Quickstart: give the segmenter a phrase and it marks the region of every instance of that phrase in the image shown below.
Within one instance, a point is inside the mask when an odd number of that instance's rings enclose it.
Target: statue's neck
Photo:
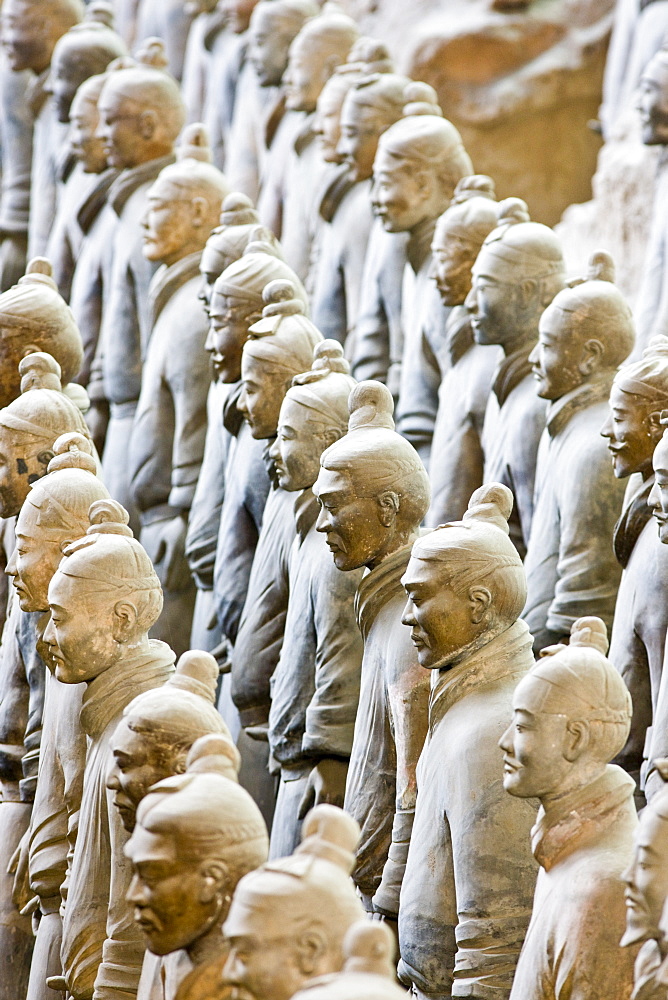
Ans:
[[[226,948],[226,943],[222,928],[223,916],[218,912],[210,928],[186,948],[187,954],[195,967],[204,965],[217,959]]]
[[[374,556],[367,564],[368,569],[372,570],[379,566],[386,559],[399,549],[412,544],[419,538],[419,527],[411,527],[404,530],[399,530],[393,533],[390,539],[382,549],[377,552]]]

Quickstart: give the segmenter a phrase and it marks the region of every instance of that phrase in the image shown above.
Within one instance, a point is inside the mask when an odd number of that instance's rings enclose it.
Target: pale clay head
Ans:
[[[21,389],[20,363],[27,355],[38,352],[50,353],[60,367],[63,386],[72,381],[79,371],[83,360],[82,339],[71,310],[60,295],[52,274],[52,264],[44,258],[34,258],[28,265],[25,276],[15,285],[0,295],[0,406],[5,407],[20,395]]]
[[[609,397],[609,414],[601,430],[602,436],[607,439],[614,473],[617,478],[624,478],[639,472],[646,480],[652,473],[652,454],[660,441],[663,431],[660,414],[668,405],[668,337],[657,335],[651,339],[640,360],[623,366],[614,378]]]
[[[347,167],[352,178],[357,182],[371,178],[380,135],[402,117],[406,100],[406,88],[410,85],[408,78],[392,73],[376,73],[357,81],[347,94],[341,109],[339,125],[340,136],[337,148],[337,156]]]
[[[146,194],[147,207],[141,221],[144,230],[143,253],[147,260],[171,265],[188,255],[202,250],[211,231],[218,221],[224,197],[230,192],[225,176],[213,165],[207,130],[203,125],[194,124],[186,127],[177,148],[177,162],[164,168]]]
[[[609,377],[629,355],[636,341],[631,308],[614,284],[614,263],[607,251],[596,251],[590,259],[588,275],[584,281],[573,283],[557,294],[540,318],[538,341],[529,356],[539,396],[554,401],[583,384],[605,375]]]
[[[494,483],[479,488],[472,496],[462,521],[447,523],[415,540],[407,568],[402,580],[408,598],[402,619],[403,624],[411,628],[411,636],[421,666],[432,669],[450,667],[485,645],[515,622],[521,613],[526,599],[526,580],[522,562],[509,537],[508,519],[512,510],[513,500],[511,491],[503,485]]]
[[[537,339],[539,318],[557,293],[565,286],[566,274],[562,248],[554,232],[545,225],[530,222],[526,204],[519,199],[510,198],[498,204],[499,224],[485,240],[472,269],[472,288],[465,303],[470,314],[474,338],[479,344],[500,344],[508,355]]]
[[[250,241],[241,257],[227,267],[215,281],[209,310],[210,326],[205,347],[212,355],[213,370],[216,376],[222,383],[232,383],[241,379],[241,362],[243,346],[248,338],[250,327],[261,319],[264,305],[263,293],[266,286],[277,278],[287,281],[293,285],[296,297],[308,310],[308,298],[301,282],[292,269],[282,259],[272,244]]]
[[[21,379],[21,395],[0,411],[0,516],[9,517],[17,515],[29,492],[31,485],[46,475],[48,466],[54,455],[54,442],[63,434],[74,431],[89,439],[89,432],[80,409],[62,390],[60,366],[50,355],[40,352],[30,354],[21,361],[19,368]]]
[[[161,586],[149,557],[128,526],[129,515],[120,504],[112,500],[99,500],[91,506],[89,514],[90,525],[85,536],[69,545],[49,586],[48,595],[51,617],[42,637],[56,666],[56,678],[65,684],[90,681],[123,659],[149,650],[148,633],[159,617],[163,602]]]
[[[473,168],[458,131],[449,121],[434,114],[417,113],[402,118],[385,131],[380,137],[373,167],[372,201],[375,214],[388,232],[412,231],[423,222],[436,219],[447,207],[453,196],[456,185],[463,178],[473,173]]]
[[[207,938],[223,950],[221,925],[227,914],[232,895],[239,880],[267,860],[268,838],[265,822],[250,795],[238,785],[236,778],[239,760],[234,744],[223,734],[203,736],[194,743],[188,755],[185,772],[165,779],[153,786],[139,804],[136,825],[125,850],[133,865],[133,877],[126,897],[149,950],[159,956],[184,948],[195,957]]]
[[[653,515],[658,527],[659,538],[663,544],[668,544],[668,410],[663,410],[660,416],[660,423],[663,429],[663,434],[656,446],[652,458],[652,464],[655,480],[648,498],[648,504],[652,509]]]
[[[325,340],[315,346],[311,370],[294,377],[281,405],[276,440],[272,445],[269,453],[274,463],[280,487],[291,492],[312,487],[320,470],[320,459],[323,452],[346,433],[348,424],[348,398],[356,383],[349,373],[349,365],[343,356],[343,346],[335,340]]]
[[[648,145],[668,145],[668,50],[662,47],[652,58],[643,71],[637,91],[637,108],[640,118],[643,142]]]
[[[111,740],[113,760],[106,783],[113,795],[113,802],[127,831],[131,833],[135,826],[137,806],[151,786],[168,777],[185,772],[188,753],[196,740],[210,734],[221,734],[231,741],[231,734],[215,707],[219,670],[217,662],[209,653],[193,650],[183,654],[177,664],[175,673],[162,687],[140,694],[127,706]]]
[[[572,625],[570,644],[547,647],[535,665],[517,686],[513,698],[513,720],[499,742],[503,755],[505,790],[521,798],[538,798],[546,810],[553,801],[590,783],[602,774],[606,766],[624,746],[629,733],[631,718],[631,699],[621,675],[605,656],[608,646],[606,626],[599,618],[580,618]]]
[[[109,73],[98,102],[99,121],[98,134],[102,141],[109,164],[120,169],[131,168],[171,154],[176,140],[185,123],[185,108],[177,82],[166,73],[153,67],[136,66],[129,68],[122,68]]]
[[[83,19],[85,8],[82,0],[4,0],[0,16],[0,28],[3,48],[11,69],[16,72],[30,70],[37,74],[43,73],[49,66],[56,43],[62,35]]]
[[[71,104],[69,115],[69,125],[68,137],[70,148],[86,173],[100,173],[107,168],[107,160],[104,146],[97,133],[99,122],[97,103],[106,79],[105,74],[89,77],[78,89]]]
[[[339,971],[344,963],[343,942],[348,929],[365,915],[350,877],[360,830],[354,819],[335,806],[319,805],[308,814],[303,824],[301,845],[291,857],[270,861],[241,880],[237,887],[223,930],[231,948],[223,973],[223,980],[256,1000],[288,1000],[313,977]]]
[[[308,20],[290,45],[287,69],[284,74],[283,81],[287,108],[294,111],[311,112],[315,111],[319,96],[325,84],[339,65],[345,63],[351,48],[359,36],[358,28],[353,20],[341,12],[329,12],[325,10],[316,17]]]
[[[294,1000],[401,1000],[406,998],[406,993],[396,983],[395,939],[386,923],[365,920],[353,925],[347,933],[343,941],[344,965],[341,972],[311,980],[305,987],[296,994]]]
[[[431,246],[432,256],[430,275],[435,282],[444,305],[448,307],[462,305],[471,289],[471,271],[484,240],[497,225],[495,190],[492,179],[483,175],[471,175],[458,182],[450,205],[437,221]]]
[[[319,13],[319,6],[312,0],[261,0],[255,7],[250,19],[249,30],[248,58],[254,69],[260,85],[264,87],[279,85],[287,67],[290,45],[305,23]]]
[[[341,570],[376,566],[389,554],[413,541],[430,502],[429,480],[422,461],[412,445],[394,431],[393,400],[388,389],[378,381],[359,382],[349,395],[349,431],[321,455],[319,475],[312,489],[321,506],[316,526],[325,536],[336,566]]]
[[[62,557],[64,548],[85,534],[90,523],[88,515],[91,504],[109,497],[108,491],[96,474],[97,468],[90,439],[77,432],[60,435],[53,444],[53,457],[49,463],[46,475],[31,486],[17,518],[15,531],[16,548],[5,570],[13,579],[21,609],[26,612],[43,612],[48,610],[48,587]]]
[[[649,939],[660,941],[663,947],[665,940],[664,915],[668,893],[668,788],[664,787],[651,800],[641,812],[635,836],[635,845],[632,861],[624,873],[626,910],[626,930],[621,942],[622,946],[630,946]],[[654,763],[664,781],[668,778],[668,760],[659,760]]]
[[[122,39],[108,24],[110,9],[99,0],[89,5],[86,20],[74,26],[59,39],[53,51],[48,86],[51,93],[57,117],[61,123],[69,122],[72,101],[79,87],[90,77],[103,74],[112,60],[126,56],[127,49]]]
[[[296,295],[296,288],[289,280],[274,280],[263,289],[263,318],[249,328],[249,336],[243,347],[241,363],[242,390],[237,405],[250,427],[252,436],[257,439],[267,439],[275,436],[282,402],[293,378],[308,369],[312,361],[314,348],[322,341],[322,335],[306,316],[304,304]]]

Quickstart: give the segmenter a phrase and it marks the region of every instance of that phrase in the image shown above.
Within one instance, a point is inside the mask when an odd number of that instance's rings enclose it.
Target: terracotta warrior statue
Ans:
[[[408,598],[403,616],[421,666],[433,671],[429,712],[429,732],[417,769],[417,803],[399,908],[400,977],[418,997],[464,996],[483,997],[491,981],[499,994],[507,997],[530,913],[535,876],[528,840],[535,814],[530,805],[509,801],[498,778],[498,740],[507,724],[514,687],[533,664],[530,632],[519,618],[527,592],[522,562],[509,537],[508,520],[512,506],[512,493],[499,483],[477,489],[461,522],[448,523],[416,540],[402,581]],[[496,869],[494,859],[503,855],[503,865]]]
[[[311,978],[340,971],[344,962],[343,941],[350,927],[363,917],[363,910],[349,878],[360,829],[353,819],[335,806],[323,804],[311,811],[303,825],[302,842],[292,856],[269,862],[244,877],[237,885],[223,931],[229,943],[229,955],[223,971],[223,979],[234,988],[234,995],[252,996],[257,1000],[290,1000]]]
[[[206,346],[212,355],[214,373],[220,381],[232,387],[225,405],[223,421],[234,441],[228,451],[225,497],[221,513],[214,572],[214,592],[215,608],[222,634],[231,642],[235,642],[245,601],[250,570],[271,482],[263,459],[264,445],[253,440],[250,429],[238,407],[241,390],[241,356],[251,326],[262,317],[264,287],[276,278],[293,282],[297,297],[306,305],[306,293],[291,268],[277,254],[270,244],[250,242],[242,257],[227,267],[215,282],[210,307],[210,328]]]
[[[408,232],[404,289],[402,293],[402,324],[404,338],[397,418],[397,428],[416,448],[428,467],[429,458],[438,402],[438,388],[447,363],[443,354],[443,330],[448,314],[430,277],[432,239],[437,219],[450,203],[457,183],[474,171],[456,128],[437,114],[410,114],[410,104],[403,117],[380,136],[373,169],[372,204],[385,230],[392,233]]]
[[[304,989],[295,994],[295,1000],[401,1000],[405,1000],[406,994],[395,982],[395,939],[386,923],[365,921],[352,925],[343,941],[344,963],[341,972],[319,977],[306,983]]]
[[[430,472],[432,499],[426,522],[431,529],[447,521],[461,519],[466,509],[471,495],[483,482],[484,461],[482,435],[485,412],[500,352],[475,344],[469,314],[464,302],[471,289],[471,270],[484,240],[497,225],[497,209],[493,181],[482,174],[461,179],[457,185],[450,205],[437,221],[432,241],[430,273],[445,307],[451,309],[445,331],[444,349],[447,353],[446,368],[438,392],[438,402],[431,453]]]
[[[665,148],[668,143],[668,49],[662,47],[652,58],[642,73],[638,90],[638,110],[640,118],[642,140],[646,145],[662,147],[654,193],[651,230],[647,246],[642,282],[638,292],[636,311],[637,340],[636,357],[648,345],[651,337],[657,334],[668,335],[668,230],[666,226],[664,209],[668,196],[668,172],[666,168]]]
[[[28,1000],[54,1000],[57,996],[46,984],[47,978],[60,975],[61,898],[69,851],[75,843],[86,750],[85,736],[78,721],[84,685],[62,685],[52,674],[56,664],[46,656],[47,668],[39,757],[39,769],[28,835],[24,840],[17,870],[14,898],[21,903],[39,907],[39,917],[27,995]],[[109,496],[98,475],[90,440],[78,432],[65,433],[55,440],[47,475],[32,484],[16,520],[16,550],[6,569],[12,578],[21,610],[31,622],[33,645],[36,631],[43,631],[43,613],[48,610],[48,586],[67,546],[86,533],[90,505]]]
[[[196,589],[185,556],[187,520],[202,463],[206,431],[210,364],[205,345],[208,329],[207,316],[199,306],[200,260],[205,241],[219,218],[223,198],[228,192],[224,176],[211,163],[206,134],[202,126],[189,125],[183,135],[177,163],[165,167],[146,194],[144,257],[161,265],[150,285],[151,333],[143,364],[142,383],[127,459],[130,469],[132,498],[141,518],[141,542],[154,564],[163,588],[163,611],[154,631],[155,637],[169,640],[177,655],[189,648]]]
[[[280,86],[287,65],[290,45],[308,19],[319,13],[319,6],[312,0],[261,0],[253,8],[245,41],[247,47],[244,74],[252,73],[252,78],[244,81],[246,85],[235,100],[225,161],[225,170],[232,187],[257,201],[266,169],[266,163],[279,126],[286,112],[284,94]],[[216,103],[212,92],[212,103]]]
[[[207,404],[207,425],[203,459],[189,514],[185,550],[191,573],[197,588],[191,642],[192,647],[213,650],[221,644],[221,634],[215,618],[213,596],[213,573],[220,518],[225,489],[225,471],[228,448],[233,438],[223,424],[223,410],[232,385],[213,377],[209,384]],[[259,228],[259,216],[246,196],[235,192],[227,196],[223,202],[219,226],[213,230],[203,250],[200,262],[201,282],[199,299],[208,318],[214,282],[226,267],[241,257],[250,241],[261,231],[263,242],[278,244],[268,230]]]
[[[408,79],[390,72],[376,73],[354,80],[352,88],[347,91],[340,113],[339,126],[340,135],[335,153],[344,165],[346,185],[338,197],[324,197],[319,207],[321,219],[318,253],[312,274],[313,288],[313,318],[324,335],[347,345],[348,356],[354,356],[355,348],[352,337],[364,292],[363,274],[367,250],[374,226],[371,199],[371,179],[379,135],[402,116]],[[348,60],[353,59],[354,45]]]
[[[420,667],[408,633],[400,623],[405,597],[400,581],[429,503],[429,480],[416,450],[394,430],[392,396],[381,383],[367,382],[357,384],[349,399],[349,432],[322,454],[320,472],[313,489],[321,507],[316,529],[324,533],[336,567],[345,571],[369,568],[357,589],[356,615],[364,641],[360,694],[346,785],[345,809],[359,821],[362,831],[353,874],[366,910],[395,919],[415,810],[416,788],[415,770],[427,730],[429,674]]]
[[[4,874],[15,869],[9,862],[29,824],[40,757],[46,670],[36,645],[37,614],[27,614],[19,607],[16,594],[12,594],[0,657],[0,779],[2,783],[2,802],[0,806],[0,827],[4,863],[0,894],[1,925],[8,937],[0,940],[0,948],[12,955],[13,983],[26,987],[32,947],[29,924],[15,912],[12,905],[13,875]],[[18,513],[30,490],[30,486],[46,475],[48,464],[54,453],[54,442],[61,433],[75,431],[82,435],[87,433],[84,418],[77,406],[61,391],[60,368],[51,356],[37,352],[21,360],[22,394],[0,412],[0,452],[3,457],[0,478],[0,516],[11,519]]]
[[[668,818],[668,799],[665,782],[668,778],[668,761],[662,759],[656,761],[656,774],[664,783],[642,813],[635,834],[635,844],[632,858],[623,875],[626,886],[626,928],[621,943],[623,947],[632,949],[632,954],[637,952],[633,976],[634,985],[633,1000],[662,1000],[666,994],[666,902],[668,895],[668,858],[666,850],[666,822]]]
[[[102,396],[110,405],[110,416],[103,458],[104,479],[112,495],[132,511],[130,488],[130,471],[127,458],[134,416],[141,387],[142,358],[148,343],[150,330],[149,285],[155,266],[142,255],[144,230],[140,222],[146,208],[147,191],[165,165],[173,161],[173,145],[184,123],[184,109],[177,83],[163,71],[139,66],[109,73],[98,102],[100,119],[99,132],[103,140],[109,164],[121,171],[109,191],[107,211],[115,214],[109,240],[108,279],[105,286],[103,319],[96,364],[95,387],[90,390],[94,407]]]
[[[606,657],[607,639],[605,624],[596,617],[579,618],[573,625],[569,644],[549,647],[517,688],[512,699],[512,721],[499,743],[503,753],[503,786],[513,797],[537,799],[541,805],[531,836],[531,849],[540,867],[535,893],[533,912],[515,974],[511,997],[523,1000],[555,998],[564,995],[629,999],[633,983],[633,952],[619,947],[625,924],[624,874],[632,855],[637,818],[633,800],[634,783],[619,767],[608,763],[626,742],[631,718],[631,699],[618,672]]]
[[[270,682],[282,648],[289,591],[289,566],[296,535],[295,497],[281,487],[274,471],[262,519],[262,524],[253,560],[245,602],[231,658],[231,696],[238,711],[242,727],[249,730],[251,736],[266,738],[270,701]],[[294,285],[284,280],[275,280],[266,286],[263,293],[264,305],[262,319],[251,327],[242,355],[242,390],[239,403],[254,439],[273,441],[276,437],[281,405],[293,378],[310,368],[314,350],[322,341],[320,333],[306,316],[304,303],[296,298]],[[275,470],[277,456],[269,453]]]
[[[613,472],[617,478],[628,483],[623,505],[613,536],[614,553],[622,569],[610,642],[610,658],[625,681],[633,702],[633,714],[628,742],[615,760],[639,782],[648,730],[651,726],[660,690],[668,615],[663,595],[668,572],[668,550],[662,545],[648,501],[655,480],[651,457],[662,436],[661,411],[668,406],[668,338],[658,337],[653,339],[640,360],[622,367],[613,380],[609,398],[609,408],[601,430],[610,453]]]
[[[96,175],[105,171],[107,166],[101,140],[93,137],[98,123],[96,114],[93,135],[89,140],[89,169],[78,154],[75,143],[82,138],[68,133],[67,155],[62,154],[57,173],[57,209],[47,244],[47,256],[53,261],[55,279],[63,296],[70,302],[73,273],[84,241],[84,234],[78,218],[81,208],[99,189],[99,179]],[[58,121],[67,125],[70,121],[72,104],[79,88],[91,78],[101,76],[112,60],[124,57],[127,51],[122,39],[110,26],[113,22],[112,12],[106,0],[95,0],[89,5],[87,20],[71,28],[58,42],[54,50],[50,71],[49,84]],[[103,154],[94,169],[90,169],[93,144],[98,155]],[[84,111],[84,130],[87,123]],[[79,113],[83,105],[79,101]]]
[[[19,164],[9,186],[14,196],[20,191],[29,206],[28,257],[46,253],[50,230],[56,214],[58,164],[64,148],[67,152],[65,126],[58,121],[54,103],[48,89],[51,61],[56,43],[72,27],[83,19],[84,7],[82,0],[7,0],[2,6],[2,28],[3,46],[12,72],[30,71],[29,78],[22,83],[29,88],[28,105],[25,109],[20,106],[14,110],[26,115],[24,128],[13,132]],[[19,176],[19,170],[28,166],[29,177]],[[6,90],[9,101],[15,96],[11,85]],[[11,162],[14,152],[7,147],[7,161]]]
[[[342,806],[358,701],[363,643],[355,618],[354,599],[363,572],[342,573],[334,564],[323,535],[316,528],[318,508],[312,489],[319,473],[321,454],[348,430],[348,398],[355,384],[339,343],[326,340],[314,348],[312,369],[294,378],[281,407],[276,441],[269,452],[276,464],[279,486],[293,496],[296,534],[289,561],[287,612],[283,645],[271,682],[271,702],[269,712],[269,743],[272,759],[281,765],[281,778],[271,833],[270,857],[279,857],[294,849],[299,841],[299,821],[310,807],[323,801]],[[271,347],[270,338],[259,342]],[[295,336],[286,329],[285,339]]]
[[[125,851],[132,863],[133,875],[127,896],[148,947],[144,968],[152,958],[168,970],[180,959],[180,970],[176,976],[166,975],[158,992],[143,994],[144,978],[138,996],[163,996],[171,1000],[216,1000],[231,995],[220,976],[229,950],[221,929],[239,879],[266,861],[268,841],[266,827],[257,806],[237,782],[238,756],[232,743],[223,736],[201,736],[193,745],[182,771],[153,785],[139,805],[136,824]]]
[[[60,295],[52,274],[51,263],[43,258],[36,258],[29,263],[25,275],[11,288],[0,296],[0,406],[5,407],[20,395],[22,374],[19,370],[20,361],[32,352],[45,352],[51,355],[60,367],[63,386],[75,379],[82,363],[83,354],[81,337],[72,313]]]
[[[471,315],[474,340],[481,345],[501,345],[504,355],[495,374],[483,425],[484,482],[500,481],[512,489],[515,500],[510,536],[521,555],[525,554],[531,529],[536,462],[539,441],[546,422],[546,403],[537,395],[529,357],[537,339],[540,316],[565,283],[565,264],[560,243],[550,228],[530,221],[525,203],[517,199],[508,199],[499,205],[499,224],[485,240],[472,270],[472,287],[465,304]]]
[[[288,262],[303,281],[307,279],[317,218],[318,196],[326,165],[321,156],[313,125],[318,97],[326,81],[346,59],[359,34],[355,22],[337,9],[324,11],[306,22],[290,46],[288,65],[282,80],[287,113],[280,122],[266,161],[261,193],[258,204],[262,220],[280,239]]]
[[[547,421],[538,450],[532,527],[526,554],[527,600],[523,615],[533,635],[536,652],[568,635],[573,622],[585,612],[595,614],[611,627],[621,572],[611,542],[623,504],[623,483],[614,476],[605,442],[601,439],[600,428],[608,413],[608,397],[615,372],[632,351],[635,339],[631,310],[614,284],[614,262],[604,250],[592,255],[587,279],[560,292],[540,318],[538,342],[529,357],[540,398],[548,400]]]
[[[174,654],[166,645],[147,636],[160,614],[162,599],[160,584],[148,556],[128,527],[128,513],[115,501],[99,500],[90,507],[87,535],[68,546],[48,590],[50,618],[43,637],[55,666],[55,677],[64,684],[86,683],[79,722],[88,740],[77,839],[69,869],[67,899],[64,912],[61,956],[63,975],[56,985],[67,990],[75,1000],[88,1000],[92,996],[135,996],[145,950],[124,897],[132,874],[122,852],[128,839],[119,814],[112,806],[105,783],[113,758],[110,741],[126,706],[137,694],[163,685],[173,672]]]

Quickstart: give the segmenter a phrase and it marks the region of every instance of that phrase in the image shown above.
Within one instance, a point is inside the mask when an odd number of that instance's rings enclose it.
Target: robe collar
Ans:
[[[504,403],[511,393],[527,375],[531,373],[532,367],[528,359],[530,354],[534,347],[534,343],[530,343],[502,359],[499,364],[493,383],[492,389],[497,398],[500,408]]]
[[[203,250],[198,250],[182,258],[169,266],[162,264],[158,269],[150,282],[149,291],[149,305],[151,313],[151,327],[155,325],[162,311],[173,295],[184,285],[199,274],[199,267]]]
[[[655,480],[654,471],[646,480],[642,480],[635,490],[627,495],[626,502],[619,519],[615,525],[613,537],[613,547],[617,560],[623,568],[627,566],[634,548],[643,530],[653,516],[647,501]]]
[[[603,774],[588,784],[575,790],[552,804],[547,811],[541,806],[538,812],[537,820],[531,832],[532,851],[539,864],[547,871],[576,850],[588,839],[616,821],[621,811],[632,800],[635,790],[635,781],[616,765],[607,765]]]
[[[113,719],[138,695],[146,691],[162,686],[174,672],[175,655],[168,645],[158,640],[149,640],[149,649],[127,657],[89,682],[83,696],[80,718],[83,729],[90,738],[95,739],[101,735]]]
[[[425,219],[416,226],[410,233],[408,240],[406,252],[407,259],[416,275],[420,272],[431,253],[431,246],[436,225],[436,219]]]
[[[297,494],[294,505],[296,528],[297,534],[301,545],[310,531],[314,526],[318,516],[319,506],[317,499],[314,495],[310,487]]]
[[[377,616],[385,604],[404,592],[400,582],[410,559],[413,543],[410,542],[391,553],[377,566],[365,575],[358,586],[355,598],[355,611],[359,627],[365,640]]]
[[[447,349],[451,367],[455,366],[473,345],[474,341],[469,312],[463,304],[452,308],[447,322],[446,333]]]
[[[111,186],[121,172],[116,168],[108,168],[99,174],[97,182],[91,190],[87,192],[85,198],[78,207],[76,217],[81,230],[86,235],[104,206],[107,202]]]
[[[508,676],[523,676],[534,663],[532,648],[533,639],[525,622],[520,619],[499,635],[454,666],[433,670],[429,712],[429,728],[430,734],[451,707],[471,691],[479,689]]]
[[[614,372],[606,372],[576,387],[548,405],[546,427],[551,438],[555,437],[577,413],[608,399]]]
[[[231,388],[225,400],[223,408],[223,426],[232,436],[237,437],[244,422],[244,417],[237,405],[244,385],[240,379],[238,382],[232,384]]]

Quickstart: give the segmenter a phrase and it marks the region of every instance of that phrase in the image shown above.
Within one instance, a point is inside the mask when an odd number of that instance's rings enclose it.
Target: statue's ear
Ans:
[[[196,196],[191,199],[192,213],[192,222],[194,227],[199,228],[205,224],[207,220],[208,210],[208,205],[206,199],[201,196]]]
[[[314,974],[321,959],[326,954],[328,949],[326,939],[321,929],[315,925],[304,930],[297,938],[295,943],[301,972],[306,975]]]
[[[218,859],[207,859],[200,867],[200,873],[201,881],[199,893],[199,901],[204,904],[212,902],[216,896],[227,892],[231,878],[229,870],[225,863]]]
[[[491,593],[487,588],[481,587],[471,587],[468,592],[468,596],[471,609],[471,621],[475,624],[480,624],[488,610],[492,607],[492,597]]]
[[[525,309],[529,308],[535,300],[538,289],[538,282],[534,279],[528,278],[519,282],[517,286],[519,294],[521,307]]]
[[[661,422],[662,410],[657,410],[647,414],[647,421],[649,428],[649,433],[653,436],[662,437],[665,427]]]
[[[566,729],[566,734],[564,740],[563,756],[567,760],[573,763],[579,759],[588,747],[590,742],[590,725],[588,721],[584,720],[569,720]]]
[[[158,127],[158,120],[156,112],[151,109],[146,109],[139,114],[139,130],[141,135],[145,140],[149,140],[153,139]]]
[[[604,346],[600,340],[591,338],[587,340],[583,345],[581,359],[578,367],[582,375],[589,376],[600,370],[604,352]]]
[[[391,527],[396,519],[399,509],[399,497],[394,491],[386,490],[379,494],[376,499],[379,510],[379,521],[386,527]]]
[[[129,601],[118,601],[114,607],[114,617],[116,628],[114,629],[115,637],[124,638],[133,632],[138,618],[137,610],[134,604]]]

